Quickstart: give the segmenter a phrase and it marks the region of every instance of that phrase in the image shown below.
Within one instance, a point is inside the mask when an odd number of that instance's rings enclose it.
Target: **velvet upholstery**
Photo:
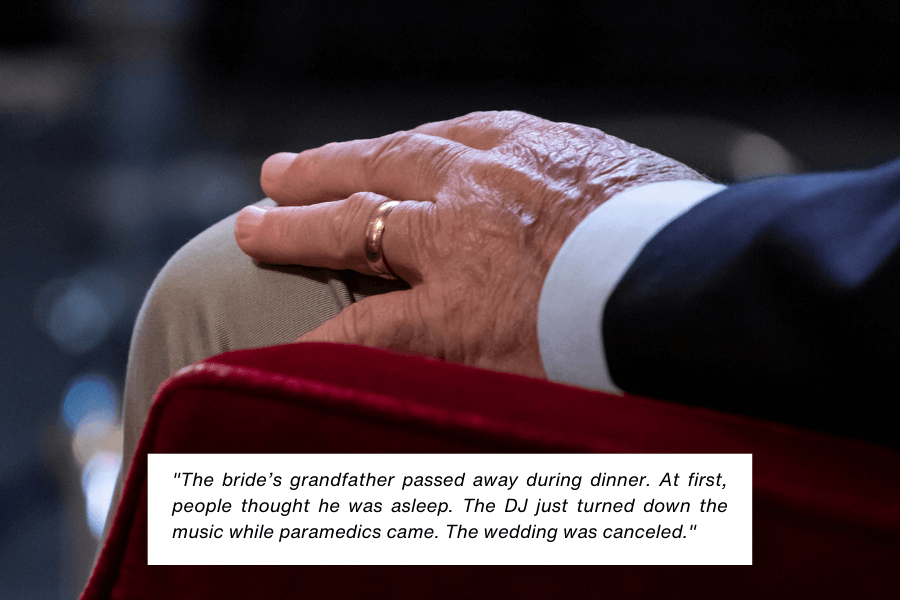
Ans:
[[[895,568],[900,562],[900,454],[887,448],[710,410],[635,397],[619,397],[514,375],[496,373],[425,358],[358,347],[326,344],[297,344],[227,353],[186,368],[161,385],[128,477],[117,517],[82,599],[330,598],[470,598],[595,597],[674,598],[846,597],[883,598],[896,594]],[[753,566],[735,567],[239,567],[147,566],[147,453],[302,453],[439,452],[753,453]]]

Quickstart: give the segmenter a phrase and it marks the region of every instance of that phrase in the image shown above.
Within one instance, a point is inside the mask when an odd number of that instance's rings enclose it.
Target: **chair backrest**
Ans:
[[[490,372],[426,358],[358,347],[323,344],[297,344],[224,354],[185,369],[163,384],[158,391],[108,539],[82,599],[325,598],[565,597],[693,598],[714,595],[741,599],[767,596],[876,598],[896,595],[895,569],[900,562],[900,454],[886,448],[723,413],[635,397],[619,397],[513,375]],[[147,566],[147,453],[336,453],[563,452],[632,453],[753,453],[753,567],[253,567]]]

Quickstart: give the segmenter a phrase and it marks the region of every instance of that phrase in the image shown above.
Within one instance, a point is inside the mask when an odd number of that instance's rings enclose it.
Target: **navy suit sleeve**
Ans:
[[[897,446],[897,427],[891,414],[898,397],[900,365],[900,160],[876,169],[850,173],[808,175],[757,181],[733,186],[698,205],[669,224],[646,245],[616,287],[604,310],[602,334],[611,378],[624,391],[724,409]]]

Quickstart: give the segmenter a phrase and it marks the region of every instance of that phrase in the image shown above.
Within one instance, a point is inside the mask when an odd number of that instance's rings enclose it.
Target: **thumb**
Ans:
[[[296,342],[325,342],[354,344],[372,347],[389,348],[439,356],[440,348],[426,335],[422,314],[416,309],[418,289],[410,289],[391,292],[365,298],[346,307],[339,314],[299,337]]]

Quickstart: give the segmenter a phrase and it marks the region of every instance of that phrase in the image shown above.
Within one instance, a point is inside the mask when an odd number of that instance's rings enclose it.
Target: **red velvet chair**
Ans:
[[[230,352],[187,368],[162,385],[151,412],[108,539],[82,599],[321,598],[568,598],[625,597],[633,598],[766,597],[896,598],[900,545],[900,454],[885,448],[709,410],[634,397],[623,398],[542,381],[360,347],[308,344]],[[563,452],[632,453],[753,453],[753,566],[730,567],[250,567],[147,566],[147,453]]]

